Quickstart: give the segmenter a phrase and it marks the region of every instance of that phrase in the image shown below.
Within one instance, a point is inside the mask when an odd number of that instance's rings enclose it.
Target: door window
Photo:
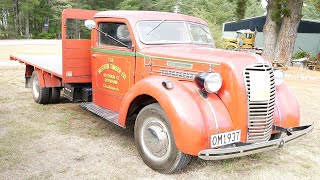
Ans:
[[[108,34],[110,36],[114,38],[115,39],[108,37],[101,33],[99,33],[99,44],[102,45],[117,46],[122,47],[124,46],[120,43],[115,40],[117,40],[131,47],[132,46],[132,42],[131,40],[129,31],[127,25],[123,23],[111,23],[107,22],[109,23],[100,23],[99,25],[99,29],[104,32]]]

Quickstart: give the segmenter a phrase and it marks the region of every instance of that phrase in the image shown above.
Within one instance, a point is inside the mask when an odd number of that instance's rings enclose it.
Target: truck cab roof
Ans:
[[[148,11],[134,11],[124,10],[120,10],[118,11],[102,11],[95,14],[94,18],[120,18],[127,19],[131,24],[135,24],[140,21],[147,20],[151,20],[149,21],[156,20],[154,21],[166,19],[164,20],[179,21],[186,21],[198,23],[206,25],[208,24],[203,20],[199,18],[194,17],[181,14],[164,12]]]

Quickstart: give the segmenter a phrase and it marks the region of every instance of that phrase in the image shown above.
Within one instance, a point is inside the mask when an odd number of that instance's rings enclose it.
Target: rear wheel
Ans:
[[[177,149],[174,140],[171,127],[167,117],[165,113],[159,104],[155,103],[147,106],[142,109],[139,113],[135,125],[135,132],[134,130],[136,144],[139,152],[144,162],[151,168],[159,172],[164,173],[172,173],[176,171],[184,168],[191,160],[191,156],[184,153]]]
[[[48,102],[53,103],[58,103],[60,99],[60,97],[61,89],[56,87],[54,87],[50,89],[50,101]]]
[[[32,74],[32,91],[33,97],[36,103],[42,104],[46,104],[49,103],[50,95],[50,89],[48,88],[42,88],[40,87],[39,78],[36,70]]]

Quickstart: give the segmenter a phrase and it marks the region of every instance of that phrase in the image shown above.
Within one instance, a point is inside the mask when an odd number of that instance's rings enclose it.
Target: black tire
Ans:
[[[177,149],[174,140],[171,127],[168,119],[165,113],[161,107],[158,103],[154,103],[147,106],[142,109],[139,113],[137,117],[134,130],[136,146],[145,164],[154,170],[166,174],[175,172],[182,169],[187,166],[191,159],[191,156],[184,153]]]
[[[61,88],[53,87],[54,88],[50,88],[50,98],[49,102],[52,103],[57,103],[61,100],[60,99]]]
[[[50,89],[48,88],[41,88],[39,84],[39,78],[36,70],[32,74],[31,82],[32,84],[32,94],[34,99],[36,103],[41,104],[47,104],[49,103],[50,95]]]
[[[278,133],[272,134],[270,138],[270,140],[280,139],[279,138],[281,137],[282,133],[280,132]]]

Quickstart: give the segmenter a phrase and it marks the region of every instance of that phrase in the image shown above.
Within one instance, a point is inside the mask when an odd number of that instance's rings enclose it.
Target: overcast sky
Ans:
[[[261,0],[263,8],[264,6],[264,9],[267,5],[267,1],[265,0]]]

